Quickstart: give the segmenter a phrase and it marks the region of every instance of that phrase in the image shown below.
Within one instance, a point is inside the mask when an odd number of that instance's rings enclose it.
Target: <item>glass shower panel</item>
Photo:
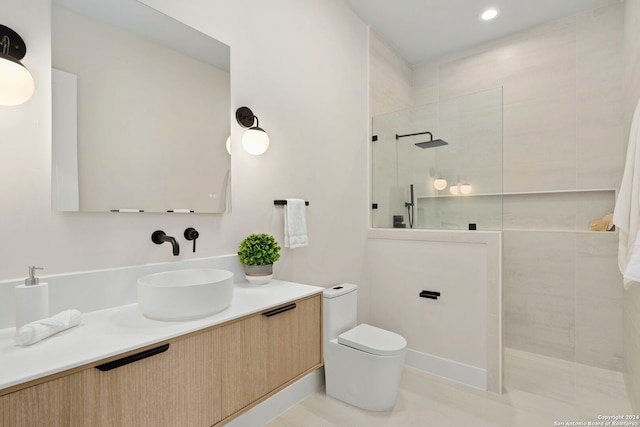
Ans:
[[[373,117],[372,168],[372,201],[378,207],[372,210],[372,224],[374,228],[407,227],[433,229],[468,229],[470,224],[476,224],[477,229],[494,230],[502,228],[502,89],[499,88],[379,116]],[[420,148],[416,143],[429,141],[443,139],[448,145],[426,148]],[[434,187],[436,179],[445,186],[440,191]],[[416,133],[420,135],[405,136]]]

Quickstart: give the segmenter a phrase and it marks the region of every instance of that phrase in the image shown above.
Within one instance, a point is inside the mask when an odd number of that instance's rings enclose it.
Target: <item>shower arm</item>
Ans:
[[[428,132],[422,132],[409,134],[401,135],[396,134],[395,137],[396,141],[397,140],[401,138],[413,136],[422,135],[428,134],[430,137],[430,141],[433,141],[433,137],[432,133],[427,131]]]

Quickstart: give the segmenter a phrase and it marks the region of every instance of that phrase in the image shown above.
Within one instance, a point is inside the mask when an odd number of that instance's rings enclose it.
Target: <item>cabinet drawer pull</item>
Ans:
[[[132,355],[96,366],[95,368],[101,371],[107,371],[132,363],[167,351],[169,347],[169,343],[155,348],[151,349]]]
[[[277,308],[273,310],[266,312],[263,313],[264,316],[269,317],[288,311],[296,308],[296,303],[291,303],[291,304]]]

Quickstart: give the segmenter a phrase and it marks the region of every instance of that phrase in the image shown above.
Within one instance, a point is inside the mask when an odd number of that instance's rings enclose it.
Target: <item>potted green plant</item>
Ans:
[[[272,277],[273,269],[273,263],[280,258],[280,247],[273,236],[265,233],[253,234],[248,236],[240,243],[238,253],[240,261],[244,266],[245,270],[245,276],[249,282],[259,284],[269,283]]]

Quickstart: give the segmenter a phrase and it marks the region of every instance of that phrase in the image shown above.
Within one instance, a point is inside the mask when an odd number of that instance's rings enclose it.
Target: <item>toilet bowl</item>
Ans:
[[[324,290],[323,320],[324,325],[324,356],[326,391],[327,395],[364,409],[375,411],[387,411],[393,408],[397,396],[405,357],[407,342],[403,337],[395,333],[366,324],[356,324],[357,297],[357,286],[352,284],[343,284]]]

